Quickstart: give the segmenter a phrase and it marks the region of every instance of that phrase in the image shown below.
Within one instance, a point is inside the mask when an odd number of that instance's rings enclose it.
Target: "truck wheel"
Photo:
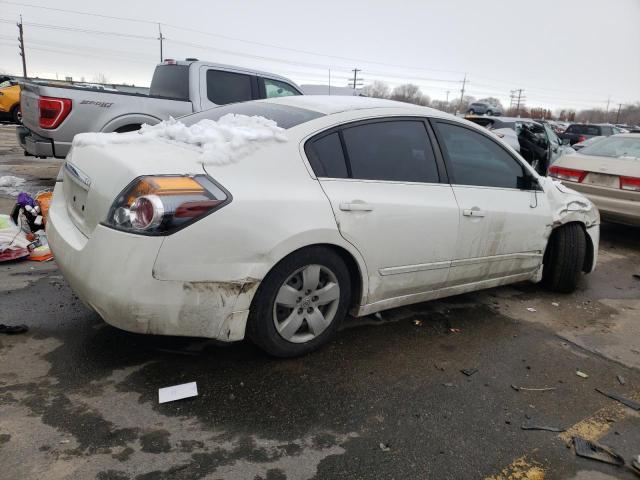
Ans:
[[[327,342],[334,334],[347,313],[351,295],[349,272],[343,260],[333,250],[323,247],[310,247],[293,253],[278,263],[262,281],[251,306],[247,328],[248,335],[254,343],[269,354],[278,357],[292,357],[309,353]]]
[[[16,105],[12,108],[11,112],[11,115],[13,122],[17,124],[21,124],[22,122],[22,116],[21,112],[20,105]]]
[[[572,293],[576,287],[583,269],[586,253],[586,235],[582,226],[576,223],[570,223],[552,231],[543,260],[543,284],[551,290],[563,293]]]

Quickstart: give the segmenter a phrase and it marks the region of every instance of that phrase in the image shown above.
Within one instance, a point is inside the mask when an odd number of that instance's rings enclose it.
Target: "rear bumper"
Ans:
[[[573,182],[561,181],[564,185],[582,194],[595,204],[600,212],[601,219],[605,221],[630,225],[640,226],[640,194],[636,194],[609,188],[583,184]],[[619,198],[626,195],[633,196],[637,196],[638,200],[627,198]]]
[[[24,126],[18,126],[16,130],[17,139],[22,148],[31,155],[38,157],[52,157],[65,158],[71,147],[71,142],[55,142],[51,139],[39,135]]]
[[[67,212],[62,187],[57,183],[47,223],[47,235],[54,257],[66,279],[78,297],[101,316],[108,323],[121,329],[137,333],[215,338],[224,341],[234,341],[243,339],[251,301],[259,282],[191,282],[155,279],[153,273],[154,262],[163,242],[163,237],[152,237],[129,234],[98,225],[87,239],[73,223]]]

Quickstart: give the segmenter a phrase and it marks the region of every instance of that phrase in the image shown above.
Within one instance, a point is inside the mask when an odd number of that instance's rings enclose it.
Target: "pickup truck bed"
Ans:
[[[69,150],[74,136],[79,132],[111,132],[131,130],[137,128],[144,123],[155,124],[171,116],[175,117],[194,112],[191,101],[176,100],[129,92],[106,92],[89,88],[62,85],[26,83],[22,85],[21,102],[23,127],[18,127],[17,134],[21,145],[29,154],[40,157],[65,157]],[[40,125],[39,97],[46,97],[71,99],[72,103],[71,111],[58,127],[53,129],[44,129]]]

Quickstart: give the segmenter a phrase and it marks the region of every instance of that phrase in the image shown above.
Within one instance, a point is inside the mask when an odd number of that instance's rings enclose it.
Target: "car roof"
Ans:
[[[540,123],[539,121],[528,118],[515,117],[495,116],[473,115],[468,115],[463,118],[470,119],[479,118],[488,119],[492,121],[499,121],[505,123],[525,122],[528,123]]]
[[[176,60],[175,65],[185,65],[189,66],[195,64],[203,66],[212,67],[212,68],[226,71],[239,72],[283,81],[287,83],[292,84],[300,90],[302,89],[297,84],[287,77],[269,72],[239,66],[199,60]],[[165,61],[157,65],[166,65],[166,59]]]
[[[315,111],[327,115],[356,110],[390,108],[398,109],[398,108],[413,112],[417,111],[430,116],[448,116],[445,112],[431,108],[398,101],[368,97],[359,96],[319,95],[303,95],[299,96],[293,96],[277,97],[258,101],[262,102],[275,103]]]

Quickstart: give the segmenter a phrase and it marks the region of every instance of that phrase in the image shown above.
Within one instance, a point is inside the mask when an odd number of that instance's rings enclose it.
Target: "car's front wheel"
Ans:
[[[280,357],[290,357],[306,354],[318,348],[330,339],[347,313],[351,295],[349,271],[341,257],[333,250],[323,247],[311,247],[293,253],[277,264],[265,278],[261,284],[252,304],[248,324],[248,334],[252,341],[269,354]]]
[[[475,112],[473,109],[469,109],[468,112],[468,114],[472,115],[476,113]]]
[[[575,290],[584,266],[587,248],[586,234],[582,226],[576,223],[571,223],[553,230],[544,256],[543,279],[543,284],[552,290],[564,293],[570,293]]]
[[[486,112],[487,117],[488,116],[493,116],[493,111],[489,110]]]

